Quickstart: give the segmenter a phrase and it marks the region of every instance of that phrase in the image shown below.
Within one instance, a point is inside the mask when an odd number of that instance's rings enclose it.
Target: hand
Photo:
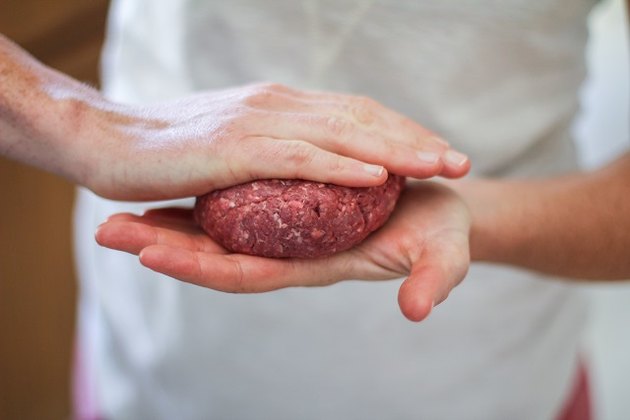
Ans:
[[[222,291],[240,293],[264,292],[292,286],[324,286],[348,279],[383,280],[408,276],[400,288],[398,300],[403,313],[409,320],[420,321],[429,314],[433,306],[443,301],[466,274],[469,263],[469,237],[470,219],[467,207],[451,190],[438,184],[423,182],[409,185],[402,195],[396,210],[384,226],[355,248],[326,258],[309,260],[295,259],[273,259],[229,253],[210,238],[192,221],[192,211],[184,209],[151,210],[143,216],[120,214],[113,216],[98,229],[96,236],[98,243],[104,246],[138,255],[142,264],[154,270],[187,282]]]
[[[3,83],[0,93],[0,154],[60,175],[87,187],[102,197],[124,200],[153,200],[178,198],[203,194],[212,190],[259,178],[299,178],[350,186],[374,186],[384,182],[387,174],[383,167],[403,175],[426,179],[439,174],[449,177],[462,177],[471,165],[465,156],[449,149],[448,145],[417,124],[369,99],[330,93],[302,91],[275,84],[262,84],[196,94],[180,100],[145,106],[116,104],[108,101],[94,89],[43,65],[0,34],[0,71]]]
[[[446,143],[421,126],[369,99],[339,94],[302,91],[275,84],[258,84],[221,91],[205,92],[180,100],[149,106],[109,106],[97,113],[98,117],[94,124],[84,124],[85,136],[93,135],[95,126],[104,129],[100,136],[106,140],[89,148],[92,176],[87,185],[96,193],[107,198],[131,200],[155,200],[200,195],[209,191],[261,178],[298,178],[349,186],[372,186],[381,184],[388,176],[383,167],[398,174],[419,178],[428,178],[433,176],[458,177],[465,175],[471,165],[466,157],[450,149]]]

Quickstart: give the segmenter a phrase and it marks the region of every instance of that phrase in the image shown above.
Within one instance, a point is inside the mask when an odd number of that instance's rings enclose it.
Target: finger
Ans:
[[[95,239],[98,244],[105,247],[137,255],[143,248],[149,244],[156,243],[158,239],[154,230],[149,226],[139,223],[124,221],[108,221],[97,228],[95,235]]]
[[[465,175],[470,171],[471,165],[470,159],[465,155],[453,149],[449,149],[441,157],[443,165],[440,175],[446,178],[459,178]]]
[[[198,251],[218,253],[227,253],[224,249],[215,243],[203,233],[198,230],[195,234],[170,228],[152,225],[144,222],[113,221],[115,222],[107,222],[99,227],[95,234],[95,238],[98,243],[103,246],[137,255],[146,247],[154,245],[163,245],[185,249],[193,251]]]
[[[329,151],[384,166],[396,173],[417,178],[428,178],[439,174],[450,177],[460,177],[467,173],[466,157],[457,153],[458,160],[446,159],[445,153],[450,150],[447,143],[422,126],[368,98],[339,94],[311,92],[302,92],[280,85],[263,84],[250,87],[242,101],[248,106],[261,111],[249,116],[247,129],[254,138],[262,137],[305,140]]]
[[[434,133],[407,117],[382,105],[371,98],[344,94],[294,89],[283,85],[271,83],[261,83],[249,86],[242,101],[248,106],[265,111],[282,111],[274,117],[265,112],[258,123],[267,124],[267,130],[260,133],[269,137],[307,140],[336,153],[342,153],[366,161],[384,164],[383,156],[392,157],[396,160],[387,167],[400,174],[421,178],[439,174],[451,178],[463,176],[468,172],[465,156],[456,152],[453,156],[445,155],[450,149],[448,143]],[[412,157],[418,156],[421,161],[420,165],[408,166]],[[343,146],[348,144],[358,146],[350,149]],[[403,163],[397,162],[396,158],[403,159]],[[360,138],[359,143],[353,137]],[[356,154],[362,151],[367,154]],[[438,164],[439,159],[444,165]]]
[[[151,246],[142,250],[140,257],[141,263],[150,269],[187,282],[220,291],[236,293],[257,293],[297,286],[322,286],[331,284],[347,276],[344,264],[337,257],[310,260],[288,259],[272,259],[239,254],[222,255],[166,246]]]
[[[345,117],[325,115],[293,113],[277,113],[267,122],[274,126],[267,131],[271,137],[282,139],[301,139],[327,151],[346,156],[351,156],[362,161],[380,165],[395,173],[416,178],[428,178],[441,173],[443,166],[442,156],[445,149],[440,146],[430,149],[426,148],[418,149],[412,145],[393,139],[391,134],[387,137],[374,130],[362,126]]]
[[[352,187],[364,187],[380,185],[387,179],[387,172],[382,166],[369,164],[322,149],[308,142],[296,140],[281,141],[269,138],[262,137],[254,139],[249,139],[247,144],[233,151],[230,161],[232,173],[246,174],[247,179],[273,178],[304,179]]]
[[[322,110],[321,114],[337,115],[345,117],[359,124],[372,127],[376,129],[385,130],[382,134],[398,134],[396,140],[418,147],[439,148],[445,148],[449,146],[448,142],[440,137],[432,131],[390,108],[369,97],[335,93],[311,91],[306,91],[301,95],[292,94],[298,99],[312,105],[311,113],[315,109]],[[391,133],[393,128],[397,128],[396,133]]]
[[[246,92],[241,101],[249,107],[264,111],[261,115],[265,118],[269,116],[267,111],[278,111],[283,121],[290,121],[300,116],[306,119],[312,119],[315,124],[324,127],[329,126],[333,133],[323,133],[337,135],[335,130],[340,129],[339,124],[346,122],[355,124],[359,130],[363,129],[366,134],[375,133],[384,139],[400,145],[404,144],[424,150],[440,151],[448,148],[448,143],[429,130],[416,123],[410,119],[391,110],[368,98],[332,93],[301,91],[280,85],[268,84],[255,86]],[[298,138],[297,134],[289,132],[284,135],[276,136],[284,138]],[[281,128],[284,126],[273,123],[273,127]],[[298,124],[296,128],[301,127],[305,124]],[[312,117],[321,117],[320,121]]]
[[[324,92],[300,90],[277,84],[269,83],[263,83],[249,86],[242,95],[241,102],[250,107],[265,111],[278,111],[297,114],[316,115],[323,117],[336,117],[340,120],[354,123],[360,128],[371,128],[371,131],[378,131],[385,139],[390,138],[397,144],[403,144],[428,150],[441,150],[448,147],[448,143],[417,123],[369,98],[344,94]],[[290,134],[284,138],[298,138]],[[337,124],[333,119],[333,127]]]
[[[418,152],[424,152],[425,156],[429,153],[439,153],[444,165],[440,175],[452,178],[464,176],[470,170],[470,165],[466,156],[450,148],[448,142],[426,128],[407,117],[392,110],[369,98],[322,92],[310,92],[311,100],[314,105],[313,112],[323,115],[332,115],[341,116],[346,120],[351,121],[377,135],[379,139],[389,141],[395,145],[408,145]],[[451,156],[447,155],[449,151],[453,152]]]
[[[449,143],[433,132],[405,116],[389,108],[370,98],[366,97],[338,94],[314,93],[312,103],[314,108],[322,110],[321,114],[326,114],[342,116],[360,125],[378,132],[383,138],[389,138],[397,143],[409,145],[419,149],[440,150],[448,148]]]
[[[462,281],[468,269],[469,259],[467,238],[461,238],[459,234],[451,237],[446,236],[434,241],[431,248],[427,250],[419,257],[419,261],[413,266],[410,275],[403,283],[399,291],[398,300],[401,311],[409,320],[417,322],[426,318],[430,313],[433,307],[444,301],[448,296],[453,288]]]
[[[314,105],[313,101],[307,96],[302,94],[297,90],[280,85],[270,84],[262,84],[251,86],[243,91],[239,91],[235,99],[245,106],[256,109],[267,111],[273,111],[312,112]]]
[[[414,322],[418,322],[426,318],[430,313],[435,304],[435,298],[441,286],[441,283],[445,281],[445,274],[436,267],[426,265],[414,268],[407,279],[403,282],[399,290],[398,301],[401,311],[406,318]]]

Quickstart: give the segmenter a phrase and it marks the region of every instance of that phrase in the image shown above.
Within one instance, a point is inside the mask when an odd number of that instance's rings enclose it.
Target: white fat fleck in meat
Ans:
[[[281,217],[278,213],[273,213],[273,216],[272,216],[274,220],[277,224],[278,228],[286,228],[288,225],[285,223],[283,221]]]
[[[301,237],[301,233],[300,231],[293,228],[291,228],[289,232],[283,237],[285,238],[283,239],[296,241],[296,242],[301,244],[303,242],[303,238]]]

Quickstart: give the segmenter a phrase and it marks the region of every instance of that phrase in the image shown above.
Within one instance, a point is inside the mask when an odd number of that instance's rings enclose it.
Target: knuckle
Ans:
[[[233,284],[232,289],[234,293],[244,293],[248,291],[245,282],[245,277],[243,268],[239,260],[232,260],[233,268]]]
[[[342,171],[345,167],[344,163],[344,159],[342,156],[336,155],[330,159],[327,160],[327,162],[326,166],[328,169],[330,173],[337,173]]]
[[[279,83],[273,82],[265,82],[264,85],[265,89],[272,92],[284,92],[288,90],[288,88],[284,85]]]
[[[294,90],[282,84],[270,82],[264,82],[262,83],[257,83],[249,86],[242,100],[243,104],[247,106],[257,108],[263,108],[269,106],[275,100],[283,95],[292,94]]]
[[[268,106],[271,102],[276,93],[276,92],[269,88],[267,84],[259,84],[251,87],[246,93],[242,99],[243,104],[249,107],[258,108]]]
[[[253,89],[259,91],[277,93],[282,93],[291,89],[282,84],[274,82],[270,82],[266,81],[252,85]]]
[[[283,172],[292,177],[299,177],[304,174],[306,169],[313,161],[316,157],[317,153],[317,149],[307,143],[300,141],[272,141],[265,145],[264,149],[257,149],[255,153],[251,153],[250,156],[255,166],[259,167],[261,162],[265,162],[265,167],[283,168]]]
[[[375,121],[376,117],[376,111],[378,106],[377,102],[372,99],[368,97],[357,97],[351,107],[351,112],[356,121],[362,124],[367,125],[371,125]]]
[[[348,120],[334,116],[327,118],[325,123],[327,132],[334,137],[342,138],[350,135],[353,127],[352,125]]]
[[[274,93],[292,96],[299,95],[300,91],[284,84],[273,82],[262,83],[265,89]]]
[[[284,151],[284,158],[287,164],[292,167],[298,169],[310,165],[315,158],[316,150],[314,147],[309,147],[306,143],[300,142],[295,142],[283,147],[280,150]]]

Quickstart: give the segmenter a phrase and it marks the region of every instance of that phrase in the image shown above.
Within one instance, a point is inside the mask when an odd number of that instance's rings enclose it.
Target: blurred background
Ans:
[[[76,293],[71,241],[71,218],[73,198],[73,186],[61,179],[4,159],[0,159],[0,420],[26,419],[67,419],[70,415],[70,376]],[[0,32],[17,42],[45,63],[83,81],[96,85],[99,55],[104,31],[108,0],[0,0]]]
[[[604,164],[622,151],[630,148],[630,67],[627,16],[623,0],[601,1],[590,18],[591,35],[589,49],[587,54],[590,76],[582,92],[583,115],[575,124],[575,133],[585,167],[593,168]],[[595,397],[596,418],[603,420],[617,420],[630,419],[630,301],[630,283],[620,285],[601,285],[584,287],[589,291],[592,302],[590,324],[585,337],[585,346],[589,356],[592,386]]]
[[[71,251],[71,221],[73,186],[63,180],[0,158],[0,407],[0,419],[64,419],[70,416],[70,378],[76,293],[77,289]],[[591,76],[583,91],[584,113],[574,128],[585,166],[591,168],[602,165],[621,151],[629,148],[629,48],[623,0],[601,1],[590,22],[592,34],[588,55]],[[108,0],[1,0],[0,5],[0,32],[14,40],[47,64],[91,84],[98,84],[97,70]],[[591,368],[597,418],[604,420],[621,420],[630,418],[630,329],[630,284],[583,286],[592,298],[593,311],[585,342]]]

